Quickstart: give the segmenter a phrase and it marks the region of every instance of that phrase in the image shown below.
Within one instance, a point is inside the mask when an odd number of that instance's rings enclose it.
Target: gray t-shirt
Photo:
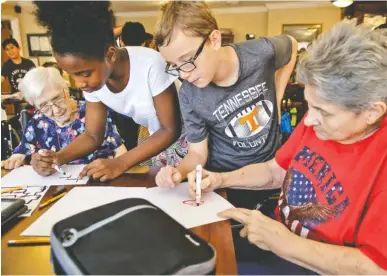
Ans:
[[[179,100],[187,134],[188,142],[197,143],[203,141],[208,135],[209,143],[209,156],[206,168],[216,171],[228,171],[237,169],[249,164],[266,161],[272,159],[279,144],[279,129],[277,105],[274,78],[275,71],[290,61],[292,45],[290,38],[286,34],[270,38],[262,38],[229,45],[234,48],[240,61],[239,76],[237,81],[234,85],[227,87],[219,87],[212,83],[204,88],[198,88],[185,80],[179,92]]]

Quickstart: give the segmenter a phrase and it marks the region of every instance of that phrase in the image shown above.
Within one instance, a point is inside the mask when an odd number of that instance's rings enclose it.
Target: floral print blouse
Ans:
[[[86,105],[84,101],[80,101],[78,104],[78,112],[75,121],[63,127],[58,127],[53,120],[38,112],[36,112],[25,128],[21,143],[13,151],[14,154],[20,154],[31,155],[41,149],[46,149],[57,152],[69,144],[79,135],[85,131],[85,113]],[[104,140],[101,146],[93,153],[80,159],[70,162],[70,164],[87,164],[98,158],[105,158],[114,157],[114,150],[123,144],[123,142],[109,114],[108,115],[106,126]]]

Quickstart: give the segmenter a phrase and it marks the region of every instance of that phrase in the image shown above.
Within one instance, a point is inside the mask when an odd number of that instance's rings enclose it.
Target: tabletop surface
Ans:
[[[48,207],[41,210],[36,209],[33,213],[31,217],[21,219],[9,227],[2,227],[1,264],[1,275],[19,275],[23,274],[36,275],[44,275],[53,274],[52,267],[50,261],[50,246],[28,246],[8,247],[7,242],[9,240],[21,238],[20,234],[36,220],[40,216],[50,208]],[[196,227],[191,229],[194,233],[210,243],[216,250],[216,274],[223,274],[233,275],[237,274],[235,255],[230,223],[229,221],[222,221]],[[151,187],[155,186],[154,179],[158,169],[155,168],[146,173],[126,174],[121,176],[114,180],[105,183],[95,182],[90,182],[86,185],[81,186],[109,186],[132,187]],[[53,193],[63,186],[51,186],[41,202],[51,198]],[[226,191],[218,191],[221,196],[226,197]],[[66,186],[67,190],[76,186]],[[2,176],[8,172],[2,170]]]

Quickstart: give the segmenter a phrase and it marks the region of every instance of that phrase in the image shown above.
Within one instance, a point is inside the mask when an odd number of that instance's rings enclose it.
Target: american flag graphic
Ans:
[[[312,184],[303,174],[296,171],[294,171],[293,178],[290,189],[288,193],[288,203],[293,206],[297,206],[304,205],[308,203],[313,200],[313,202],[316,198],[316,194],[314,188]]]
[[[324,217],[325,214],[321,213],[321,208],[331,208],[323,206],[317,202],[316,192],[312,182],[303,174],[292,168],[290,168],[285,178],[283,188],[278,202],[281,219],[286,226],[294,233],[303,237],[314,236],[312,232],[315,227],[330,217]]]

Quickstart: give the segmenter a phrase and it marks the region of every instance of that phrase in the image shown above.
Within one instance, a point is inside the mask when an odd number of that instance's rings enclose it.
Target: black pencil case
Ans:
[[[215,273],[215,262],[216,256],[214,248],[204,240],[185,228],[156,206],[146,200],[137,198],[131,198],[117,201],[82,212],[59,222],[54,225],[51,232],[51,258],[55,273],[61,275],[65,274],[76,275],[84,274],[103,275],[145,274],[149,275],[176,274],[186,275],[193,274],[199,275]]]

